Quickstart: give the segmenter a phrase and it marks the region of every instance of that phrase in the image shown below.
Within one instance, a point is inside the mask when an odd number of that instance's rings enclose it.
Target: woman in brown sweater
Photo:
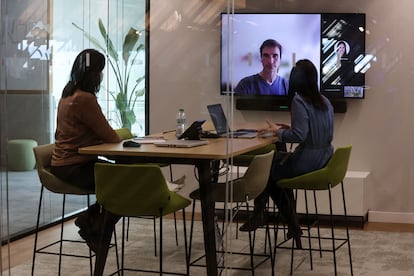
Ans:
[[[94,164],[99,161],[96,156],[80,155],[77,150],[82,147],[104,143],[116,143],[121,141],[121,139],[108,123],[98,103],[96,95],[99,91],[102,78],[102,72],[105,66],[105,56],[93,49],[87,49],[79,53],[74,62],[71,72],[70,79],[64,88],[58,105],[57,124],[55,135],[55,147],[53,152],[51,164],[52,166],[51,171],[58,177],[76,186],[91,190],[94,190],[95,185],[94,178]],[[86,213],[78,217],[74,223],[80,227],[79,234],[87,241],[92,250],[95,249],[97,238],[96,228],[99,228],[100,207],[97,203],[90,207]]]

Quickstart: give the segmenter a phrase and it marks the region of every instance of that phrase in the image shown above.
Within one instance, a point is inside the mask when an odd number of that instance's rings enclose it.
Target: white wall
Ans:
[[[387,0],[295,0],[279,1],[247,1],[250,10],[268,12],[276,11],[285,12],[366,12],[368,34],[366,38],[367,52],[377,56],[377,61],[366,74],[366,83],[369,87],[364,100],[349,100],[347,113],[335,115],[334,146],[353,144],[353,150],[350,163],[350,170],[370,171],[373,184],[369,194],[368,207],[372,210],[383,212],[414,213],[414,165],[414,147],[411,142],[414,134],[413,106],[414,96],[412,89],[412,82],[414,78],[414,20],[412,13],[414,2],[410,0],[391,1]],[[155,132],[174,128],[174,117],[177,109],[182,106],[187,112],[189,121],[201,118],[209,119],[206,108],[207,104],[226,101],[219,94],[220,44],[219,15],[225,8],[225,0],[152,0],[150,10],[150,131]],[[235,121],[261,126],[266,118],[289,123],[289,114],[282,112],[252,111],[235,111]]]

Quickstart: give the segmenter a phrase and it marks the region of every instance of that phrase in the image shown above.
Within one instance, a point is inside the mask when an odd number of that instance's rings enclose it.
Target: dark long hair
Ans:
[[[289,85],[289,107],[296,92],[297,93],[302,96],[305,100],[309,101],[317,108],[322,110],[326,110],[327,106],[322,97],[319,91],[318,86],[318,74],[316,68],[312,62],[308,59],[304,59],[298,61],[292,69],[290,74]]]
[[[70,96],[78,89],[91,93],[95,95],[97,94],[100,88],[101,78],[101,73],[105,66],[105,56],[96,50],[92,49],[86,49],[79,53],[74,62],[71,72],[69,81],[64,88],[62,94],[62,98]]]

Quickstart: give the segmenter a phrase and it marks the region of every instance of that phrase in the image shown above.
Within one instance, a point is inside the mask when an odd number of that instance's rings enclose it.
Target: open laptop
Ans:
[[[214,104],[212,105],[208,105],[207,108],[211,118],[217,134],[221,137],[245,138],[255,138],[258,134],[254,131],[247,131],[245,130],[231,131],[228,125],[227,120],[225,115],[221,104]]]

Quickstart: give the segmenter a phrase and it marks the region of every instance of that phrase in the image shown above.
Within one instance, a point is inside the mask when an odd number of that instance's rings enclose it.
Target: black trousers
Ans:
[[[289,189],[283,189],[277,186],[277,181],[281,179],[293,177],[291,160],[285,158],[286,156],[286,147],[285,143],[277,142],[276,147],[277,151],[273,160],[271,172],[266,188],[261,195],[260,195],[254,200],[255,212],[261,212],[265,210],[269,197],[270,196],[277,206],[278,210],[288,225],[288,235],[296,236],[301,234],[299,221],[296,212],[296,205],[294,197],[293,190]]]
[[[95,189],[94,170],[94,164],[99,160],[93,160],[86,163],[69,165],[61,166],[52,166],[51,171],[54,175],[61,179],[70,183],[75,186],[82,188],[94,190]]]

